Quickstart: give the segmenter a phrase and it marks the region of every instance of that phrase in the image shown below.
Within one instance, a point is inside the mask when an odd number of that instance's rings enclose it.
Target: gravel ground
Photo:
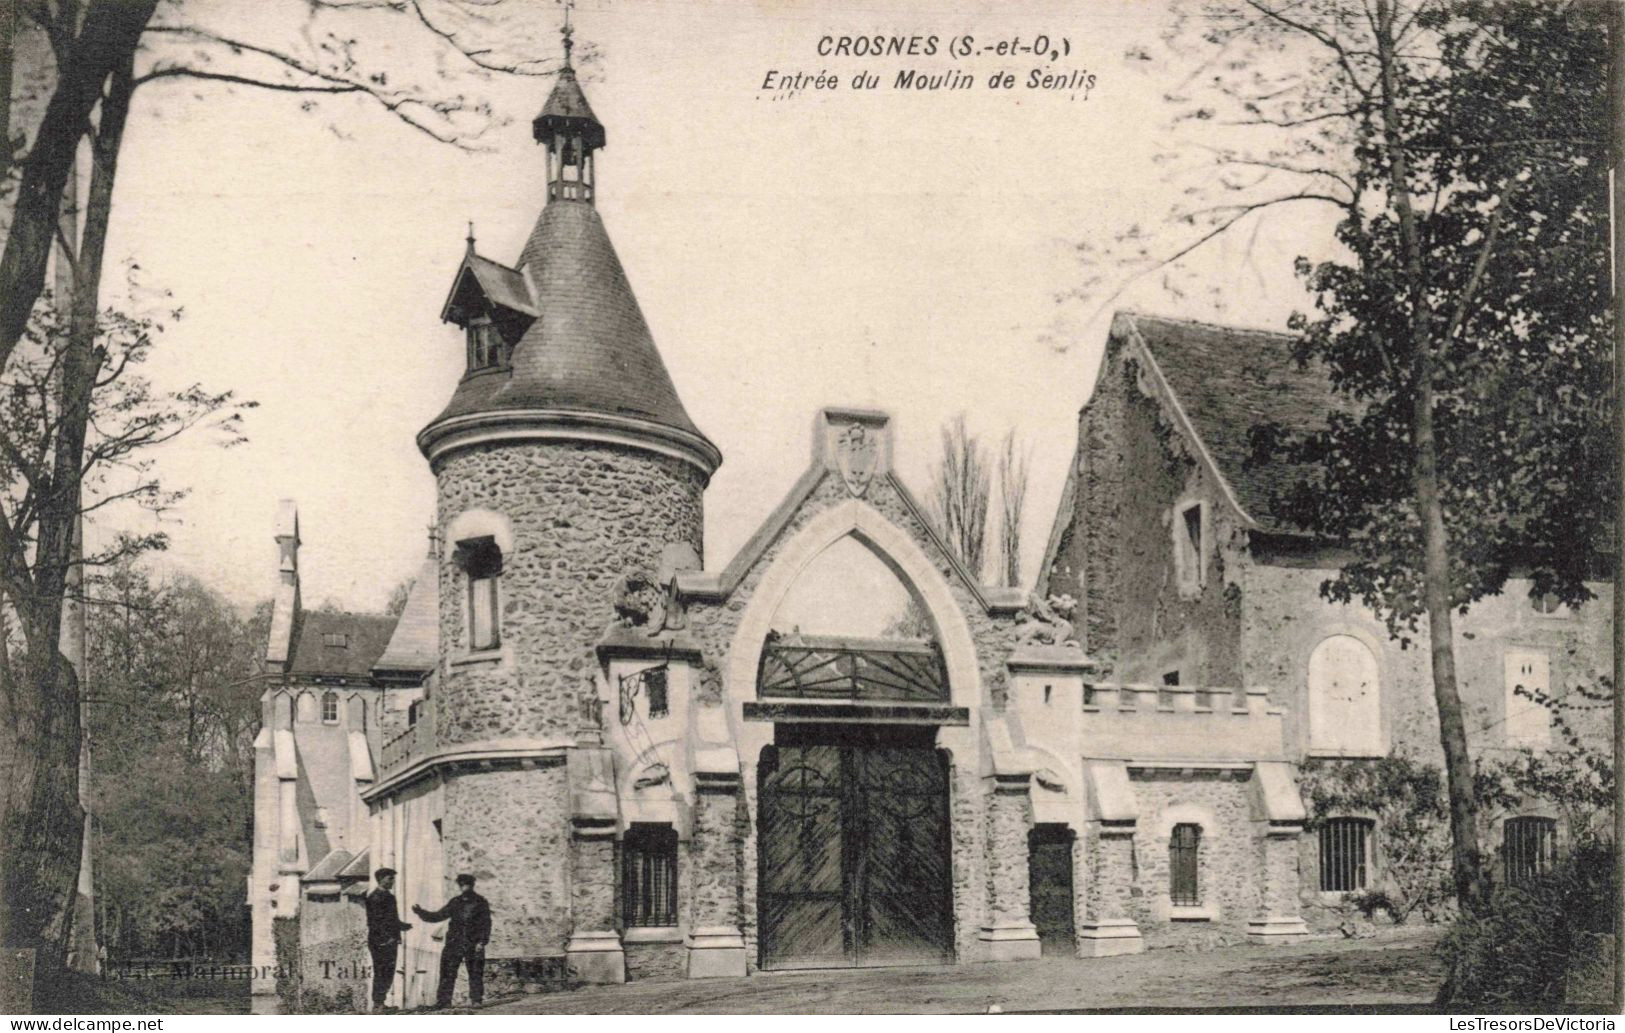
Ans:
[[[881,969],[761,974],[744,979],[635,983],[526,996],[488,1004],[481,1012],[510,1013],[738,1014],[959,1013],[1109,1010],[1163,1011],[1180,1009],[1379,1010],[1425,1010],[1439,985],[1442,972],[1433,952],[1436,930],[1394,929],[1372,939],[1328,939],[1281,947],[1236,947],[1204,951],[1158,950],[1135,956],[1101,959],[1049,958],[1034,962],[903,969]]]

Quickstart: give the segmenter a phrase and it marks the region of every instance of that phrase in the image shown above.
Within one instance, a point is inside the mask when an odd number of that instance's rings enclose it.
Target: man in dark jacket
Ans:
[[[394,977],[401,932],[413,927],[399,920],[396,899],[392,892],[396,874],[395,870],[383,866],[375,872],[376,887],[364,897],[367,922],[368,945],[373,967],[372,998],[374,1012],[383,1008]]]
[[[436,1008],[443,1008],[451,1003],[459,966],[467,964],[471,1003],[477,1006],[482,1002],[485,949],[491,934],[491,917],[488,901],[474,890],[475,878],[469,874],[460,874],[455,878],[461,892],[438,911],[428,911],[414,904],[413,912],[425,922],[449,921],[441,957]]]

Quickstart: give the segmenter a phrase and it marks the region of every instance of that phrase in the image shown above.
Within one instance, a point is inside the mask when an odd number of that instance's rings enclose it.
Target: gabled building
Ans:
[[[433,595],[432,581],[415,592],[418,611],[395,616],[305,610],[299,586],[299,514],[290,500],[279,506],[276,528],[279,568],[267,649],[261,728],[255,743],[255,821],[248,895],[252,921],[253,994],[275,993],[279,967],[287,984],[286,949],[279,963],[276,919],[283,918],[283,937],[292,936],[306,897],[323,903],[357,895],[370,886],[368,820],[360,792],[374,783],[388,709],[409,707],[422,693],[421,686],[434,661],[420,650],[423,600]],[[304,932],[314,942],[327,938],[310,927],[359,917],[359,908],[316,909]]]
[[[1304,815],[1285,750],[1287,717],[1262,690],[1244,685],[1084,688],[1093,667],[1064,616],[1023,591],[983,585],[945,546],[892,466],[894,425],[884,412],[829,406],[812,419],[810,460],[735,558],[715,565],[703,558],[704,490],[723,457],[687,414],[598,214],[595,167],[607,138],[567,64],[534,127],[543,207],[525,246],[510,264],[465,249],[441,314],[461,331],[467,365],[446,406],[416,438],[437,483],[434,550],[385,646],[370,661],[365,730],[330,780],[366,819],[317,843],[304,794],[298,700],[270,703],[260,773],[257,944],[273,943],[290,1003],[305,1010],[363,1006],[366,957],[356,898],[365,866],[396,868],[401,905],[443,903],[458,873],[474,875],[494,914],[485,975],[492,996],[567,982],[747,975],[760,969],[1019,960],[1049,950],[1095,958],[1220,928],[1268,944],[1302,937],[1294,870]],[[891,573],[920,615],[923,635],[804,634],[780,621],[781,607],[816,559],[853,542]],[[413,1007],[433,1001],[443,928],[421,921],[405,934],[393,1002]],[[284,546],[284,602],[299,610]],[[274,636],[298,633],[279,608]]]
[[[1299,431],[1317,429],[1341,401],[1319,370],[1298,368],[1287,335],[1122,312],[1112,325],[1093,393],[1080,412],[1077,448],[1043,562],[1040,593],[1076,597],[1084,642],[1106,681],[1162,689],[1191,684],[1260,686],[1284,718],[1286,759],[1354,760],[1399,754],[1443,765],[1425,630],[1406,649],[1364,605],[1329,603],[1318,590],[1350,557],[1347,549],[1304,533],[1279,512],[1275,500],[1303,474],[1288,463],[1248,463],[1250,428],[1272,422]],[[1546,709],[1515,690],[1519,686],[1560,697],[1612,668],[1611,589],[1601,581],[1590,586],[1595,599],[1576,610],[1531,595],[1531,582],[1514,576],[1501,595],[1476,602],[1455,624],[1455,655],[1471,750],[1480,757],[1559,747]],[[1361,815],[1320,816],[1318,835],[1306,836],[1301,871],[1306,905],[1334,900],[1344,892],[1380,886],[1383,876],[1382,832]],[[1529,800],[1525,811],[1496,816],[1486,844],[1499,848],[1507,839],[1507,818],[1539,819],[1509,828],[1538,831],[1545,857],[1563,834],[1550,807]],[[1592,730],[1606,742],[1606,713]]]

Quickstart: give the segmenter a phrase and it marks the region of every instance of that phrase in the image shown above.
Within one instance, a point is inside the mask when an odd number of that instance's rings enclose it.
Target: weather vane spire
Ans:
[[[565,13],[563,26],[561,32],[564,54],[564,68],[571,68],[571,54],[573,46],[573,28],[571,22],[571,15],[574,5],[574,0],[564,0]]]

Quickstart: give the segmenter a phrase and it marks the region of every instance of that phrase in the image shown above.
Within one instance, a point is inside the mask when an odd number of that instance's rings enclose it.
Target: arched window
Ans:
[[[1308,674],[1309,751],[1344,756],[1379,756],[1385,752],[1381,723],[1380,689],[1376,657],[1361,640],[1347,635],[1336,635],[1324,639],[1310,657]]]
[[[1556,841],[1557,831],[1555,819],[1535,816],[1509,818],[1504,822],[1502,850],[1507,883],[1514,884],[1524,882],[1549,871],[1556,858]]]
[[[1182,823],[1174,826],[1171,832],[1169,848],[1170,892],[1170,902],[1177,906],[1195,906],[1201,904],[1199,881],[1200,826],[1193,823]]]
[[[327,724],[336,724],[339,720],[339,698],[335,692],[329,691],[322,696],[322,723]]]
[[[500,645],[499,584],[502,567],[502,555],[493,538],[485,537],[457,543],[454,559],[466,576],[469,644],[471,650],[495,649]]]
[[[1327,820],[1319,829],[1319,889],[1324,892],[1350,892],[1367,888],[1373,823],[1368,819],[1342,817]]]

